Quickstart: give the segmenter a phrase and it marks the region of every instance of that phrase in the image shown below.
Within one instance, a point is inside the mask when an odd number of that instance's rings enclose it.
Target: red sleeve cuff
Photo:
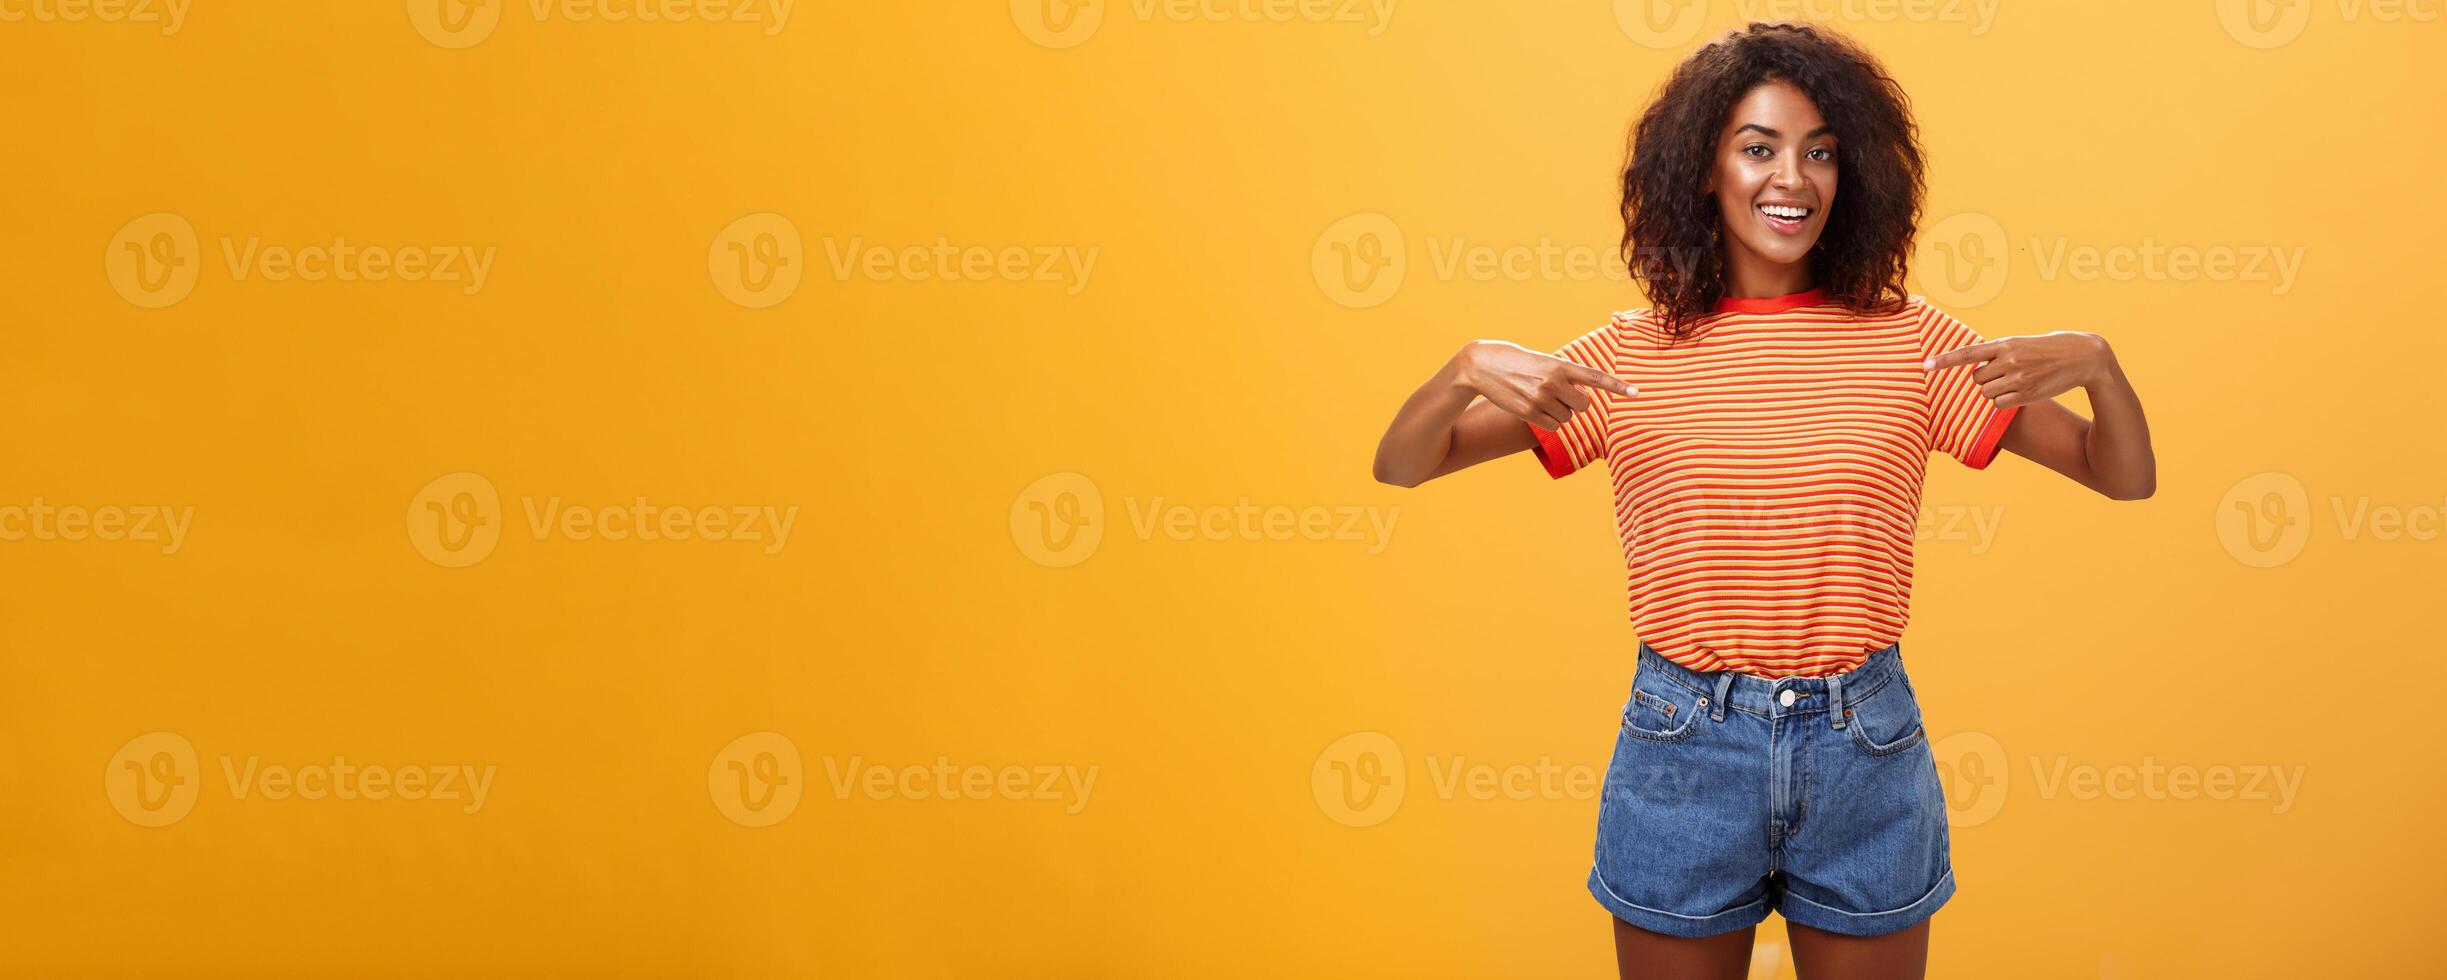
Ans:
[[[1569,475],[1576,470],[1571,454],[1558,435],[1534,424],[1526,423],[1538,441],[1532,450],[1551,478],[1559,479]]]
[[[1966,466],[1974,470],[1984,469],[1992,462],[2007,428],[2023,406],[2013,406],[1996,412],[1974,441],[1963,460]]]

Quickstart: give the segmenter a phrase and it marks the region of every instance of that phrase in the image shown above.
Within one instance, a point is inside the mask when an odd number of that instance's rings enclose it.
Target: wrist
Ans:
[[[1448,362],[1441,376],[1447,387],[1461,393],[1474,396],[1478,394],[1477,371],[1480,357],[1488,342],[1481,340],[1474,340],[1463,345]]]
[[[2091,334],[2096,347],[2091,370],[2083,386],[2090,389],[2115,388],[2125,386],[2126,379],[2112,349],[2104,339]]]

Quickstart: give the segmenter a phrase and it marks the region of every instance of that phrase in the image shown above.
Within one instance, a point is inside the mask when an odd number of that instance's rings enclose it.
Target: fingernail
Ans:
[[[1924,370],[1933,370],[1934,366],[1934,357],[1929,358],[1924,358],[1923,365]]]

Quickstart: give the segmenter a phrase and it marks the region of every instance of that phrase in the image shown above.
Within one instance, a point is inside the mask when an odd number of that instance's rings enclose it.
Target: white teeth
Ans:
[[[1805,217],[1810,213],[1808,209],[1777,205],[1760,205],[1759,210],[1771,216],[1788,220],[1798,220]]]

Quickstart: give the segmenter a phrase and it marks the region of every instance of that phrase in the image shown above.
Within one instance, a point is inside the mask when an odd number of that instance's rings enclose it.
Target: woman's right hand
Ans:
[[[1601,388],[1626,397],[1636,396],[1638,389],[1618,377],[1505,341],[1482,340],[1466,344],[1456,361],[1458,382],[1504,411],[1532,425],[1550,431],[1559,430],[1572,415],[1590,407],[1594,398],[1580,388]]]

